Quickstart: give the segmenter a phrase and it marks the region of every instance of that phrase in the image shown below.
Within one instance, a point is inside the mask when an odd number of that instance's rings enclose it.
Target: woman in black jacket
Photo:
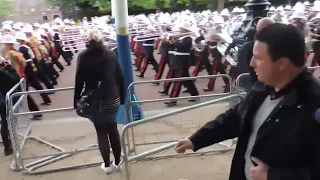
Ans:
[[[102,34],[98,29],[94,29],[89,32],[87,49],[81,53],[78,58],[75,85],[74,106],[76,107],[78,102],[81,98],[81,93],[97,89],[99,83],[103,92],[99,99],[99,110],[90,119],[94,124],[97,134],[99,148],[104,161],[101,167],[107,174],[120,170],[120,165],[119,167],[121,152],[121,148],[119,134],[116,119],[118,110],[120,105],[125,103],[125,95],[126,91],[124,81],[124,74],[120,64],[116,55],[113,51],[107,49],[103,46],[102,39]],[[110,165],[110,153],[109,138],[115,161]]]

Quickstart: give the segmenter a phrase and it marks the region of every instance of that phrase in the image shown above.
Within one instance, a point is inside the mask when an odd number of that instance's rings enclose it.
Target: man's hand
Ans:
[[[268,176],[268,174],[269,166],[265,163],[259,159],[254,157],[251,158],[253,162],[257,164],[257,166],[251,167],[250,171],[250,175],[252,180],[267,180]]]
[[[175,148],[176,152],[180,154],[186,153],[184,152],[188,149],[193,149],[194,147],[192,142],[188,139],[181,139],[183,140],[179,140]]]

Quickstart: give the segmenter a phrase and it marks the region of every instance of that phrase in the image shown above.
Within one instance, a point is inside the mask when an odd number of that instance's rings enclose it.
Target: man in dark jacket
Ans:
[[[8,91],[10,91],[11,88],[18,83],[19,83],[20,78],[19,76],[13,68],[9,65],[5,65],[5,62],[0,60],[0,107],[1,127],[1,136],[3,141],[4,147],[4,154],[7,156],[13,153],[13,152],[9,137],[8,125],[6,117],[7,116],[6,111],[5,96]]]
[[[250,64],[256,72],[259,83],[256,83],[253,88],[242,102],[226,112],[218,116],[215,120],[208,123],[189,138],[180,140],[175,148],[178,153],[184,153],[186,149],[192,149],[196,151],[204,147],[229,139],[238,137],[238,142],[232,163],[229,180],[320,180],[320,124],[317,123],[314,116],[315,112],[320,108],[320,84],[305,67],[304,54],[305,56],[305,45],[304,38],[301,34],[298,29],[291,25],[280,24],[276,23],[269,26],[257,33],[253,51],[253,57]]]
[[[256,74],[253,69],[249,64],[253,55],[252,51],[254,44],[254,37],[251,37],[248,42],[244,43],[241,47],[238,52],[238,63],[237,67],[238,75],[245,73],[249,73],[251,75],[249,76],[244,76],[240,81],[240,87],[244,88],[247,91],[249,91],[257,80],[257,78]],[[266,27],[274,23],[274,20],[271,19],[267,17],[259,20],[257,26],[256,31],[259,31],[265,27]]]

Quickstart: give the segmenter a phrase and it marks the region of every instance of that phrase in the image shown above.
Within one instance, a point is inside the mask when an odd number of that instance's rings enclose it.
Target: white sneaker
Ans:
[[[115,164],[114,160],[112,164],[111,164],[115,170],[116,171],[118,172],[122,170],[122,166],[120,165],[115,165]]]
[[[101,164],[101,168],[106,174],[110,174],[116,170],[114,166],[113,165],[112,163],[109,167],[105,167],[105,163],[103,163]]]
[[[117,171],[121,171],[122,167],[121,165],[115,165],[115,164],[114,160],[110,165],[109,167],[105,167],[105,163],[103,163],[101,164],[101,168],[106,174],[110,174],[116,171],[119,172]]]

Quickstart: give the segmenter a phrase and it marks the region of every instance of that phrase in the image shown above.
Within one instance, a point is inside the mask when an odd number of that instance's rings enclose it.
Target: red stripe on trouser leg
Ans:
[[[136,65],[137,69],[140,69],[141,67],[142,62],[144,57],[144,54],[143,54],[139,55],[139,57],[137,58],[137,62]]]
[[[308,57],[310,54],[310,52],[308,50],[305,54],[305,59],[308,59]]]
[[[140,49],[143,49],[140,43],[135,42],[134,51],[135,53],[139,53],[143,50]]]
[[[159,51],[156,53],[161,54],[161,47],[156,49]],[[160,41],[159,44],[160,45],[162,41]]]
[[[166,54],[163,54],[161,57],[159,68],[158,72],[155,78],[155,80],[157,80],[161,79],[161,77],[163,73],[165,66],[166,62],[165,64]]]
[[[135,36],[131,36],[130,45],[130,49],[133,50],[134,46],[134,40],[133,40]]]
[[[236,67],[231,67],[230,71],[230,75],[232,79],[232,83],[235,83],[237,77],[236,74]]]
[[[173,77],[173,73],[174,71],[170,68],[168,73],[166,79],[171,79]],[[172,82],[165,82],[164,87],[164,89],[167,89],[168,87],[171,83]]]
[[[197,60],[194,71],[193,70],[192,76],[197,76],[199,72],[199,67],[201,63],[202,56],[198,56],[197,59]]]
[[[177,97],[177,95],[179,92],[178,91],[180,90],[179,87],[182,82],[180,81],[176,81],[174,85],[174,90],[173,97]],[[177,78],[181,78],[183,74],[183,70],[181,69]]]
[[[141,45],[140,44],[139,51],[140,53],[144,53],[144,47]]]
[[[319,53],[315,53],[311,63],[311,67],[317,66],[319,57]],[[315,70],[311,70],[311,71],[313,74]]]
[[[212,75],[216,75],[217,73],[217,69],[219,64],[219,60],[217,58],[215,61],[214,59],[213,66],[213,70]],[[216,78],[212,78],[209,80],[208,89],[209,89],[213,90],[214,88]]]
[[[142,60],[144,60],[144,64],[140,72],[143,73],[145,73],[146,70],[149,63],[148,64],[149,60],[148,62],[149,58],[148,60],[149,56],[150,55],[145,55],[144,59]]]
[[[315,53],[314,58],[313,57],[311,65],[312,67],[317,65],[318,63],[319,54],[317,53]]]
[[[158,49],[161,39],[157,39],[156,44],[155,42],[155,47],[153,48]]]

